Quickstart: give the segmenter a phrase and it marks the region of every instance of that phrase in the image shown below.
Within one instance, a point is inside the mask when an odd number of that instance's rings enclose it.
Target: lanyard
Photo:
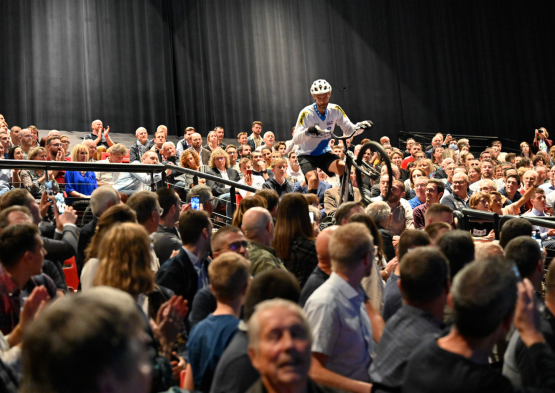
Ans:
[[[323,116],[317,108],[316,101],[313,105],[316,113],[322,121],[324,121],[326,120],[327,112],[327,107]]]

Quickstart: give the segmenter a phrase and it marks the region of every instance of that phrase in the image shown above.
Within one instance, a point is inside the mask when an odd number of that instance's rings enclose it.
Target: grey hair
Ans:
[[[483,182],[488,183],[490,187],[494,190],[498,189],[496,184],[493,180],[489,179],[482,179],[479,184],[480,184],[481,187]]]
[[[272,131],[268,131],[266,132],[265,132],[263,137],[265,138],[268,134],[271,134],[275,136],[275,135]]]
[[[170,145],[175,147],[175,144],[172,142],[166,142],[162,145],[162,149],[163,151],[165,147]]]
[[[312,336],[310,328],[303,309],[297,304],[291,301],[278,298],[266,300],[256,305],[254,313],[250,318],[247,323],[249,344],[249,348],[253,348],[258,353],[258,347],[262,322],[259,315],[268,310],[280,308],[287,309],[298,316],[302,325],[307,333],[308,339],[312,344]]]
[[[385,202],[375,202],[371,204],[366,207],[366,212],[376,223],[380,223],[384,221],[389,219],[391,213],[391,209],[389,205]]]
[[[205,185],[197,185],[192,188],[187,195],[187,200],[188,204],[190,202],[190,198],[194,196],[199,198],[199,202],[203,204],[205,203],[212,198],[212,195],[211,188]]]
[[[100,217],[109,207],[109,203],[112,201],[114,205],[119,203],[120,199],[118,192],[112,187],[108,185],[104,185],[99,187],[92,192],[90,200],[90,204],[92,212],[96,217]]]

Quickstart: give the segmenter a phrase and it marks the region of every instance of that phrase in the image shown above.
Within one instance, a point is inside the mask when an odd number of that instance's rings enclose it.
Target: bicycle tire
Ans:
[[[389,178],[388,191],[384,199],[386,202],[391,194],[391,189],[394,178],[391,166],[391,162],[387,153],[380,144],[372,141],[370,141],[361,147],[360,151],[357,157],[356,162],[357,166],[362,167],[363,165],[363,158],[365,154],[369,149],[373,153],[377,152],[381,155],[382,159],[382,165],[386,165]],[[363,173],[355,166],[356,179],[358,184],[361,191],[361,195],[364,202],[367,205],[373,203],[368,193],[364,192],[364,188],[362,179]]]

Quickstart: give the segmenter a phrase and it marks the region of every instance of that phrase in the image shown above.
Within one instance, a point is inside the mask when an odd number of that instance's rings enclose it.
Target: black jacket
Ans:
[[[169,259],[172,252],[176,250],[180,250],[182,246],[182,242],[178,235],[176,228],[170,228],[159,225],[157,231],[158,232],[153,233],[152,236],[154,246],[154,250],[158,258],[161,266]]]
[[[181,296],[188,301],[189,310],[191,311],[194,297],[198,290],[198,276],[192,262],[183,248],[178,255],[166,261],[160,268],[156,274],[155,279],[157,284],[173,291],[176,295]],[[202,269],[207,269],[206,264]]]
[[[213,196],[219,196],[230,192],[230,188],[223,184],[215,182],[211,180],[207,180],[207,184],[212,190]],[[230,181],[238,182],[241,178],[239,174],[236,170],[231,168],[227,168],[226,171]],[[220,171],[217,169],[212,169],[206,173],[222,178]]]
[[[85,258],[85,251],[92,239],[96,231],[96,227],[98,223],[98,217],[94,216],[92,220],[81,228],[81,230],[78,242],[78,252],[76,258],[76,262],[78,270],[79,278],[84,264]]]
[[[433,178],[436,179],[445,179],[448,177],[446,173],[442,167],[438,167],[438,168],[433,175]]]

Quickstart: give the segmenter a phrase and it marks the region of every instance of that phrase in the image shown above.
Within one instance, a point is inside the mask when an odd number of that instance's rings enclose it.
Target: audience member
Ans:
[[[118,164],[122,163],[124,158],[127,153],[127,149],[124,144],[118,143],[109,148],[106,152],[110,154],[103,162],[113,164]],[[104,171],[102,172],[96,172],[96,176],[98,185],[101,186],[106,185],[113,186],[119,178],[122,172],[114,172]]]
[[[437,240],[436,244],[449,261],[451,278],[452,278],[466,265],[475,259],[475,248],[473,240],[469,232],[458,230],[454,230],[446,233]]]
[[[89,198],[92,193],[98,186],[96,176],[93,171],[65,171],[65,190],[68,196],[68,197],[81,198]],[[73,147],[71,158],[73,162],[87,162],[89,159],[89,151],[83,144],[78,144]]]
[[[286,177],[287,173],[287,160],[284,158],[279,158],[274,161],[274,177],[267,180],[265,182],[262,186],[262,188],[271,189],[277,192],[277,193],[281,199],[285,194],[293,192],[294,185],[288,182]]]
[[[262,137],[260,136],[262,131],[262,122],[258,121],[254,121],[252,127],[252,134],[247,138],[247,142],[250,147],[251,147],[251,151],[253,152],[259,147],[264,145],[264,142]]]
[[[342,225],[346,224],[349,220],[351,216],[356,215],[354,214],[364,213],[363,203],[359,202],[346,202],[341,205],[337,210],[335,216],[335,221],[337,225]]]
[[[154,144],[153,140],[148,141],[148,133],[145,127],[139,127],[135,132],[135,136],[137,140],[131,147],[129,150],[130,162],[140,161],[143,155],[152,148]]]
[[[411,354],[427,335],[440,334],[444,327],[443,323],[444,311],[449,290],[449,266],[446,257],[434,247],[421,247],[403,256],[400,265],[400,279],[399,283],[404,305],[390,318],[385,326],[381,340],[377,345],[375,351],[375,357],[370,369],[370,374],[373,384],[372,392],[389,392],[393,389],[400,389],[406,365]]]
[[[425,227],[424,230],[430,237],[431,241],[431,244],[436,244],[436,240],[440,238],[444,233],[451,230],[451,225],[450,225],[445,222],[436,222],[431,224],[430,224]]]
[[[238,228],[242,227],[243,219],[244,214],[249,210],[255,207],[260,207],[267,208],[267,203],[266,199],[258,195],[253,195],[242,199],[238,206],[236,212],[235,210],[234,216],[232,221],[232,225]]]
[[[425,203],[418,206],[414,208],[413,213],[414,225],[415,229],[421,229],[425,227],[427,223],[425,216],[427,212],[427,208],[434,204],[438,204],[444,193],[445,185],[440,180],[434,179],[428,179],[426,184],[425,193]],[[452,212],[451,214],[451,223],[452,221]]]
[[[195,152],[199,155],[200,161],[200,165],[208,165],[211,157],[211,152],[208,150],[202,147],[202,139],[201,135],[197,133],[193,133],[191,136],[191,149],[195,150]]]
[[[334,216],[336,211],[341,204],[342,196],[340,195],[341,191],[341,186],[337,186],[325,190],[324,197],[324,206],[327,216]],[[362,199],[361,192],[357,186],[354,168],[351,172],[351,178],[350,178],[352,186],[349,190],[347,200],[349,201],[360,202]]]
[[[456,173],[453,177],[453,182],[452,186],[453,192],[452,194],[443,196],[440,201],[440,203],[445,205],[451,208],[451,209],[460,211],[464,208],[469,208],[469,201],[472,191],[468,187],[469,185],[468,176],[463,173]]]
[[[180,157],[184,151],[191,148],[192,146],[191,137],[195,132],[195,128],[193,127],[186,127],[184,133],[184,139],[180,140],[177,144],[176,151],[177,156]]]
[[[106,148],[108,148],[115,144],[111,139],[109,135],[110,128],[109,126],[105,129],[103,128],[103,124],[101,120],[96,120],[91,123],[92,132],[85,135],[83,139],[84,141],[88,140],[92,140],[97,146],[103,146]]]
[[[145,190],[147,185],[154,187],[155,183],[161,182],[162,178],[161,173],[154,173],[152,177],[151,177],[150,173],[144,173],[124,172],[126,173],[121,173],[118,179],[112,186],[119,192],[122,192],[126,194],[131,194],[134,192],[141,190]],[[131,163],[138,164],[155,165],[159,163],[158,156],[155,152],[148,151],[143,154],[141,162],[136,161]],[[171,174],[171,169],[166,170],[166,175]]]
[[[271,247],[274,235],[274,226],[272,218],[268,210],[262,207],[254,207],[246,211],[243,217],[241,229],[243,230],[248,241],[248,248],[250,264],[250,274],[255,277],[259,274],[267,270],[274,269],[281,269],[286,270],[282,260],[277,255],[274,249]]]
[[[393,242],[393,236],[388,229],[392,216],[391,215],[391,209],[387,203],[383,202],[375,202],[366,207],[366,212],[373,220],[376,224],[383,243],[384,252],[387,261],[391,261],[395,256],[395,248]]]
[[[156,192],[162,213],[160,216],[159,224],[157,230],[151,235],[155,252],[160,264],[161,265],[171,257],[171,255],[182,248],[182,243],[175,225],[179,220],[182,204],[179,196],[173,189],[163,188]]]
[[[532,227],[531,223],[527,220],[522,218],[514,218],[504,223],[501,228],[499,244],[504,249],[511,240],[520,236],[525,236],[532,237]]]
[[[415,197],[409,200],[410,207],[414,210],[417,207],[421,205],[426,203],[426,192],[427,182],[431,179],[424,177],[418,177],[414,183]]]
[[[332,263],[332,274],[308,299],[304,307],[313,335],[311,376],[315,381],[324,385],[356,392],[367,392],[371,389],[369,373],[369,368],[372,361],[372,327],[364,303],[364,296],[360,286],[362,279],[371,273],[373,260],[373,244],[371,235],[366,227],[359,223],[350,223],[335,230],[329,242],[329,251]]]

